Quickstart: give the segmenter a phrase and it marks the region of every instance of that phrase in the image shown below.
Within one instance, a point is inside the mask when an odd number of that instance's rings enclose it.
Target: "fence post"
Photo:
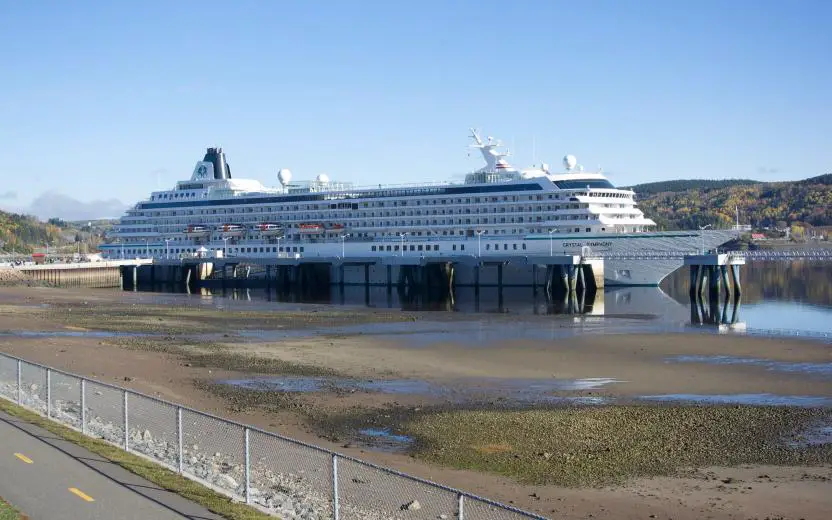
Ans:
[[[80,402],[81,410],[80,414],[81,426],[81,430],[82,434],[86,434],[86,402],[85,398],[86,380],[81,378],[80,387]]]
[[[47,418],[51,418],[51,369],[47,367],[46,374],[46,388],[47,394],[46,392],[47,402]]]
[[[17,404],[22,407],[22,361],[18,359],[17,362]]]
[[[183,444],[182,417],[182,408],[177,406],[177,432],[178,454],[178,471],[181,475],[183,472],[184,457]]]
[[[128,394],[127,390],[123,390],[123,417],[124,439],[124,447],[126,451],[129,451],[129,435],[128,412]]]
[[[333,520],[339,520],[339,505],[338,482],[338,461],[337,454],[333,453],[332,457],[333,499]]]
[[[248,427],[244,427],[244,447],[245,469],[245,500],[246,504],[251,504],[250,481],[250,431]]]
[[[460,493],[458,496],[458,507],[457,516],[458,520],[464,520],[464,495]]]

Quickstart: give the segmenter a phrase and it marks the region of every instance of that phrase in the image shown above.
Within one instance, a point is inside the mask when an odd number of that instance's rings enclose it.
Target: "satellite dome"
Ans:
[[[316,181],[322,184],[327,184],[330,180],[327,174],[320,174],[316,177]]]
[[[574,155],[568,154],[563,159],[563,163],[567,170],[570,170],[574,168],[577,163],[577,159]]]
[[[290,182],[291,182],[292,174],[289,169],[284,168],[279,170],[278,175],[278,179],[280,183],[284,186]]]

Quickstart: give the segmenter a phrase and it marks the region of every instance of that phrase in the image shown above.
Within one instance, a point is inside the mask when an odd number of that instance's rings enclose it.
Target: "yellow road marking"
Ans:
[[[69,491],[84,500],[88,502],[94,502],[94,499],[76,488],[68,488]]]
[[[28,464],[32,464],[33,460],[24,455],[20,453],[14,453],[15,457]]]

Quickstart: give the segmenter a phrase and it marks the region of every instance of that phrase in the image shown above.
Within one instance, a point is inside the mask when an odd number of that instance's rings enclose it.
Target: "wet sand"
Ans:
[[[594,387],[543,388],[541,395],[557,397],[599,397],[626,403],[645,395],[688,394],[759,394],[832,398],[832,379],[826,371],[832,362],[832,346],[809,341],[692,334],[590,335],[545,340],[530,338],[527,330],[572,327],[571,318],[482,316],[456,316],[313,306],[285,306],[280,316],[259,306],[233,305],[231,310],[196,300],[183,303],[183,296],[130,294],[98,290],[69,290],[38,288],[0,288],[0,344],[0,351],[117,384],[329,447],[551,516],[561,518],[686,518],[822,518],[832,505],[829,494],[832,466],[723,467],[682,471],[678,475],[631,479],[624,483],[593,489],[519,483],[508,477],[429,464],[402,453],[371,451],[338,429],[326,430],[309,417],[365,413],[369,410],[412,410],[474,406],[489,407],[491,386],[500,391],[504,380],[526,382],[583,380],[600,377],[614,380]],[[448,391],[419,394],[332,390],[285,395],[279,406],[265,410],[234,391],[218,397],[213,381],[281,376],[301,377],[336,377],[360,380],[412,380]],[[380,322],[389,324],[388,333],[374,334],[371,326],[352,334],[322,329]],[[131,322],[136,331],[150,336],[94,337],[84,335],[91,329],[125,332]],[[434,331],[415,338],[406,333],[407,324]],[[64,335],[31,337],[16,332],[51,331]],[[464,392],[475,381],[483,397]],[[763,361],[755,364],[716,357],[725,356]],[[282,337],[274,332],[296,331]]]

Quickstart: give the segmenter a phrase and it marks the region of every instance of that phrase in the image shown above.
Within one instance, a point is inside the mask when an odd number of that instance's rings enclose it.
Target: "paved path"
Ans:
[[[128,520],[167,520],[172,519],[223,520],[201,506],[185,499],[131,473],[116,464],[60,438],[47,431],[0,412],[0,495],[20,509],[33,520],[99,520],[121,519]]]

